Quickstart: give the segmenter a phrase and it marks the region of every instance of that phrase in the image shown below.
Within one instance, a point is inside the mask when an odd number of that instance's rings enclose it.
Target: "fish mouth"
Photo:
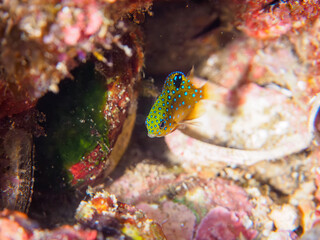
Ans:
[[[157,135],[150,133],[149,134],[148,132],[148,137],[153,138]]]

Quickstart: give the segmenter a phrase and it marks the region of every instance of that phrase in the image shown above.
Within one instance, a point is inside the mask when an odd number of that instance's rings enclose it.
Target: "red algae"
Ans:
[[[241,236],[248,240],[253,239],[257,236],[257,231],[250,229],[246,229],[241,222],[238,216],[227,209],[222,207],[217,207],[212,209],[201,222],[197,231],[195,239],[198,240],[219,240],[217,239],[231,240],[239,238]]]
[[[72,175],[72,180],[71,184],[75,185],[79,182],[84,181],[93,181],[97,175],[98,176],[105,167],[106,161],[106,155],[105,153],[101,148],[99,144],[96,148],[87,155],[84,156],[81,160],[81,161],[73,165],[69,168],[69,170]]]

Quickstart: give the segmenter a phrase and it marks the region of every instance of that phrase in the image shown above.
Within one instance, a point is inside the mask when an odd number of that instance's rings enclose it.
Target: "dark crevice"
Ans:
[[[195,39],[205,35],[213,31],[213,30],[218,29],[221,25],[221,21],[219,17],[218,17],[215,19],[210,23],[206,26],[199,32],[192,37],[192,39]]]

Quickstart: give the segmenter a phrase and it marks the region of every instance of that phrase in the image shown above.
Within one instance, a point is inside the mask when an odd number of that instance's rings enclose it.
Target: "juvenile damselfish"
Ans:
[[[175,130],[175,129],[200,116],[204,111],[201,107],[201,100],[210,98],[211,93],[207,83],[198,89],[191,81],[192,76],[188,77],[182,72],[177,71],[172,73],[166,78],[162,92],[152,107],[145,121],[149,137],[161,137],[166,135]]]

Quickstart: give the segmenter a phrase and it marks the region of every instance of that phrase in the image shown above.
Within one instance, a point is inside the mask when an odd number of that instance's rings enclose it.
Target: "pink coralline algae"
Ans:
[[[181,159],[184,165],[192,164],[201,165],[209,165],[214,161],[219,161],[238,164],[245,164],[249,165],[261,160],[270,159],[275,159],[301,150],[305,148],[311,143],[313,135],[312,132],[313,126],[310,124],[309,119],[314,119],[314,112],[310,113],[310,118],[304,117],[309,113],[302,109],[297,107],[295,103],[289,101],[284,95],[277,91],[270,89],[265,89],[253,84],[243,85],[239,90],[242,94],[238,101],[238,107],[236,112],[232,116],[230,121],[226,121],[226,125],[222,126],[220,121],[219,114],[225,114],[216,111],[208,112],[197,121],[204,126],[200,128],[197,126],[192,128],[197,130],[199,135],[203,134],[206,139],[221,137],[229,141],[232,148],[228,148],[208,143],[208,140],[204,141],[184,134],[179,131],[176,131],[166,136],[165,139],[171,151]],[[228,139],[227,135],[225,131],[221,132],[221,129],[230,129],[234,131]],[[208,109],[214,107],[208,103]],[[238,134],[242,130],[242,135]],[[273,144],[277,141],[276,145]]]
[[[85,230],[78,226],[71,226],[67,225],[59,227],[53,230],[47,230],[41,229],[37,223],[27,218],[26,214],[7,210],[3,210],[5,211],[0,212],[0,240],[45,240],[49,239],[64,240],[94,240],[98,239],[98,234],[96,230]]]
[[[319,20],[314,20],[299,34],[290,33],[289,38],[277,38],[269,42],[254,38],[242,37],[207,58],[196,72],[200,76],[214,82],[218,101],[208,101],[204,103],[206,112],[192,124],[186,124],[186,127],[165,137],[167,143],[171,151],[178,156],[184,166],[191,163],[195,166],[200,164],[208,166],[214,161],[238,164],[253,164],[259,161],[277,159],[304,150],[312,144],[313,136],[317,135],[317,111],[320,105],[319,86],[319,75],[317,75],[318,49],[317,45]]]
[[[256,1],[238,0],[234,0],[235,6],[238,6],[237,11],[236,25],[247,34],[252,37],[261,39],[276,38],[294,29],[297,30],[311,23],[319,16],[320,8],[319,4],[316,0],[301,1],[282,1],[262,0]]]
[[[48,91],[58,92],[58,85],[61,80],[71,76],[70,71],[93,55],[101,61],[108,62],[99,52],[101,48],[110,50],[116,45],[129,53],[129,47],[121,42],[121,35],[126,32],[131,31],[126,23],[120,19],[125,14],[137,8],[144,9],[149,7],[150,2],[146,1],[139,2],[105,1],[96,0],[82,1],[48,1],[41,3],[35,0],[23,1],[25,2],[11,1],[4,1],[0,14],[1,23],[0,27],[1,47],[0,66],[0,88],[1,96],[7,96],[0,98],[0,117],[14,114],[27,109],[35,104],[36,100]],[[112,60],[107,64],[112,65]]]
[[[57,18],[58,22],[64,23],[66,22],[70,24],[62,27],[62,31],[64,34],[64,39],[63,37],[64,42],[68,45],[74,45],[78,43],[81,39],[85,39],[86,37],[96,33],[100,28],[103,23],[103,19],[102,14],[99,10],[98,6],[96,2],[89,2],[89,5],[78,5],[85,11],[74,11],[66,6],[63,10],[58,13]]]
[[[159,206],[154,204],[141,203],[137,205],[137,208],[141,209],[147,216],[155,220],[160,223],[165,234],[168,240],[173,239],[185,239],[192,240],[194,230],[196,223],[196,218],[193,212],[189,208],[182,204],[171,202],[173,201],[166,201]]]
[[[83,230],[77,227],[74,227],[66,225],[55,229],[53,230],[43,230],[35,231],[34,233],[34,237],[30,239],[33,240],[51,240],[49,239],[63,240],[67,239],[68,240],[95,240],[99,239],[97,231],[93,230]]]
[[[27,0],[29,1],[4,1],[1,5],[0,20],[0,118],[9,123],[0,135],[0,145],[8,129],[18,133],[16,139],[25,139],[23,131],[14,131],[17,126],[15,115],[36,107],[47,116],[45,126],[40,145],[45,144],[35,151],[34,136],[32,131],[28,132],[28,141],[24,141],[28,151],[24,151],[24,159],[29,161],[28,170],[6,167],[23,161],[11,158],[6,151],[1,154],[1,170],[4,174],[1,183],[1,189],[8,197],[1,199],[0,206],[27,212],[31,199],[33,182],[46,182],[50,180],[43,180],[34,179],[34,157],[41,155],[41,149],[45,152],[37,169],[45,177],[51,176],[55,177],[62,172],[64,184],[76,187],[85,187],[103,173],[109,174],[115,167],[129,142],[135,119],[137,91],[135,86],[140,79],[140,71],[143,64],[142,35],[138,26],[131,22],[129,15],[137,9],[143,13],[147,11],[151,3],[149,0],[143,1],[65,0],[61,1],[57,0],[49,1]],[[69,80],[74,82],[73,93],[66,93],[66,98],[61,109],[57,100],[67,88]],[[55,157],[63,162],[54,161],[53,174],[40,170],[43,165],[46,169],[47,161]],[[54,108],[42,105],[41,101],[47,102],[48,96],[54,96]],[[22,183],[30,183],[24,189],[23,194],[19,195],[16,187],[27,185]],[[88,90],[98,82],[102,84],[95,93]],[[86,74],[93,73],[80,80],[77,76],[80,71]],[[87,88],[81,89],[82,80],[87,83],[92,80]],[[24,145],[15,141],[16,149]],[[116,144],[120,133],[125,136]],[[37,127],[37,120],[33,120],[33,127]],[[24,196],[24,202],[15,203]],[[50,119],[48,112],[53,113],[54,117]],[[44,94],[51,91],[57,95]],[[49,146],[52,150],[45,149],[44,145]],[[19,117],[28,117],[28,113]],[[8,204],[8,198],[13,204]],[[118,150],[112,153],[113,148]],[[54,143],[50,142],[55,137]],[[129,124],[125,124],[129,118]],[[56,123],[57,128],[52,127]],[[61,167],[65,169],[56,170]]]
[[[231,0],[235,7],[236,17],[234,23],[237,28],[241,30],[249,36],[257,40],[267,40],[263,44],[279,41],[279,37],[286,36],[294,47],[294,51],[299,57],[301,61],[299,65],[304,66],[308,70],[303,74],[306,77],[305,82],[308,87],[307,92],[317,93],[317,91],[312,91],[318,85],[320,72],[319,71],[319,62],[320,57],[319,48],[319,24],[320,7],[319,2],[315,0],[297,1],[281,1],[261,0],[257,1],[235,0]],[[296,70],[296,74],[301,74],[300,70]]]
[[[244,225],[241,222],[239,218],[235,213],[231,212],[227,209],[222,207],[216,207],[210,211],[202,221],[199,226],[197,230],[195,240],[231,240],[239,238],[241,236],[248,240],[256,238],[257,232],[250,229],[246,229]]]
[[[250,219],[251,213],[253,207],[249,200],[247,193],[240,187],[228,181],[219,178],[213,179],[207,179],[200,177],[195,177],[196,173],[191,177],[184,173],[176,174],[162,172],[160,167],[138,164],[134,170],[127,171],[123,176],[112,183],[108,190],[114,192],[120,199],[125,199],[140,208],[147,216],[153,219],[162,225],[162,229],[167,239],[192,239],[192,235],[202,226],[202,221],[206,225],[206,215],[214,209],[226,209],[227,213],[226,220],[229,216],[237,216],[237,221],[224,221],[231,226],[228,227],[235,229],[235,236],[239,236],[240,233],[251,238],[257,234]]]
[[[315,88],[318,84],[320,76],[320,37],[319,33],[320,27],[320,20],[319,18],[304,31],[300,33],[296,34],[291,34],[289,36],[295,47],[298,56],[302,59],[303,63],[308,69],[307,75],[308,79],[308,86],[310,86],[309,91]],[[316,94],[316,91],[312,92]]]
[[[166,239],[161,229],[160,225],[153,220],[146,217],[142,211],[134,207],[117,201],[114,195],[109,194],[105,192],[98,192],[88,201],[82,201],[78,208],[76,215],[78,223],[74,225],[63,225],[50,230],[40,228],[37,222],[29,219],[26,214],[14,211],[4,210],[0,212],[0,240],[49,240],[53,239],[60,240],[101,240],[109,237],[113,239],[127,239],[164,240]]]

